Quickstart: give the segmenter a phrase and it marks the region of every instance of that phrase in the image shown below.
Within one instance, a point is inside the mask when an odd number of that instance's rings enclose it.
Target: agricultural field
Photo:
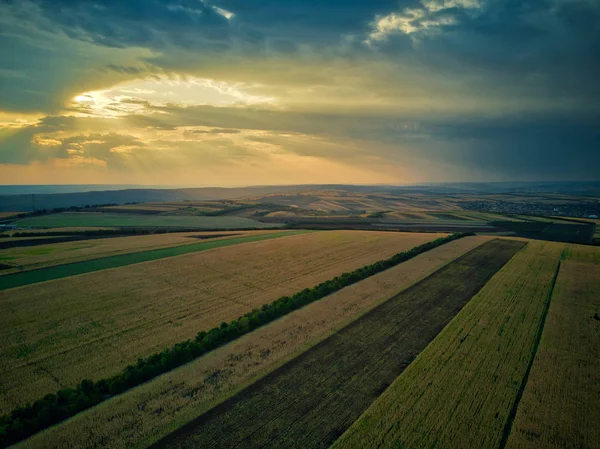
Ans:
[[[212,217],[187,215],[154,215],[117,213],[67,212],[29,217],[17,220],[15,224],[22,227],[44,227],[49,228],[72,227],[173,227],[203,229],[229,229],[252,228],[263,228],[276,227],[278,224],[268,223],[263,223],[243,217],[227,216]]]
[[[20,270],[27,270],[60,264],[69,263],[127,253],[198,243],[205,240],[218,240],[236,237],[278,232],[278,231],[267,230],[263,231],[209,232],[167,233],[163,234],[130,236],[123,236],[109,237],[40,245],[9,248],[3,251],[0,257],[0,261],[12,264]],[[28,237],[27,240],[60,238],[61,237]],[[19,238],[12,238],[13,241]]]
[[[99,231],[116,230],[119,228],[111,227],[54,227],[50,229],[40,228],[42,229],[33,229],[9,231],[5,233],[12,236],[16,233],[27,236],[33,236],[36,234],[42,234],[46,235],[53,234],[61,235],[70,234],[76,234],[83,233],[89,231]]]
[[[318,343],[359,316],[472,249],[489,240],[489,237],[478,236],[465,238],[445,244],[311,304],[267,325],[172,372],[116,397],[30,439],[19,445],[26,448],[100,447],[113,448],[144,447],[169,433],[274,369]]]
[[[4,212],[0,211],[0,219],[5,219],[13,217],[23,212]]]
[[[0,411],[4,412],[63,387],[74,385],[85,378],[99,379],[112,375],[137,359],[194,336],[199,330],[207,330],[223,321],[228,321],[264,304],[343,273],[388,257],[439,237],[435,234],[346,231],[335,231],[304,234],[233,246],[175,257],[0,291],[0,303],[4,312],[0,317]]]
[[[600,442],[600,262],[590,262],[586,257],[582,263],[572,251],[561,265],[543,333],[522,398],[519,404],[508,442],[507,448],[536,448],[597,447]],[[595,250],[600,256],[600,249]]]
[[[439,447],[467,447],[490,448],[501,447],[526,373],[532,360],[547,310],[554,280],[565,244],[532,241],[496,274],[456,317],[334,445],[335,449],[348,448],[396,447],[424,448]]]
[[[90,259],[77,262],[55,265],[29,270],[14,272],[0,277],[0,290],[8,289],[82,274],[156,260],[244,243],[254,242],[292,235],[302,234],[308,231],[297,230],[272,233],[252,234],[211,239],[196,239],[201,242],[140,251]]]
[[[600,244],[600,219],[593,219],[579,218],[578,221],[583,221],[594,224],[595,226],[595,230],[593,238],[596,243]]]
[[[491,240],[442,268],[427,278],[381,304],[322,342],[161,440],[150,447],[265,447],[325,447],[334,441],[391,382],[396,378],[482,286],[518,251],[523,247],[525,243],[505,240]]]

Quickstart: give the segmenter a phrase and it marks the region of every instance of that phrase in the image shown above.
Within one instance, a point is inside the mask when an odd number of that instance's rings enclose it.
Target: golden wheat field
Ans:
[[[32,448],[93,447],[119,448],[132,447],[144,447],[200,414],[204,411],[318,342],[372,308],[475,247],[487,241],[489,237],[478,236],[466,238],[443,245],[390,269],[359,282],[280,319],[204,356],[200,359],[108,401],[22,443],[20,447]]]
[[[334,445],[335,449],[350,448],[398,447],[422,448],[439,447],[464,447],[493,448],[499,447],[508,418],[523,378],[529,364],[564,244],[530,241],[527,247],[522,250],[490,280],[456,317]]]
[[[199,237],[207,238],[213,236],[212,240],[218,240],[235,236],[250,235],[278,232],[277,230],[266,230],[264,231],[234,231],[212,232],[169,233],[161,234],[102,238],[32,246],[16,247],[3,250],[2,260],[16,267],[20,270],[28,270],[61,264],[70,263],[134,252],[164,248],[181,245],[199,243],[203,241]]]
[[[535,448],[596,447],[600,441],[600,263],[581,262],[569,259],[562,262],[541,340],[524,393],[519,405],[507,447],[512,448]],[[599,255],[600,248],[594,248]]]
[[[428,234],[352,231],[326,231],[238,245],[66,278],[7,290],[0,292],[0,305],[4,313],[0,317],[0,412],[5,412],[18,405],[79,382],[85,378],[100,379],[114,374],[141,357],[161,350],[177,342],[194,337],[198,331],[210,329],[223,321],[229,321],[261,305],[363,266],[439,237],[439,234]]]

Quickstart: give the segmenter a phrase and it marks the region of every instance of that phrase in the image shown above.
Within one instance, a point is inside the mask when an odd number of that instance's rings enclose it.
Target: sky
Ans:
[[[220,186],[341,183],[398,184],[418,182],[600,180],[600,1],[594,0],[177,0],[0,0],[0,184],[134,184]]]

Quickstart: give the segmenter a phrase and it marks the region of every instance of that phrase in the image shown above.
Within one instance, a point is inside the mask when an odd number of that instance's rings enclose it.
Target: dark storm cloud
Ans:
[[[40,7],[41,13],[70,37],[93,42],[100,45],[115,47],[137,46],[157,48],[173,45],[194,48],[206,43],[207,39],[224,40],[227,36],[228,20],[210,5],[198,0],[126,0],[108,0],[95,2],[71,0],[39,0],[34,2]]]
[[[126,1],[110,0],[91,2],[84,0],[33,0],[43,15],[71,37],[77,39],[90,40],[96,43],[115,47],[140,46],[160,49],[166,46],[177,46],[197,49],[207,45],[220,43],[224,48],[232,34],[248,42],[261,43],[267,38],[276,45],[280,44],[283,51],[292,48],[294,43],[317,42],[327,38],[339,39],[340,35],[361,33],[368,30],[369,23],[376,14],[384,13],[399,5],[396,0],[377,0],[366,2],[362,0],[316,0],[256,1],[234,0],[130,0]],[[227,17],[227,13],[233,13],[231,22]],[[405,4],[417,4],[412,1]]]
[[[217,133],[223,133],[228,129],[237,133],[239,128],[262,130],[275,133],[297,133],[320,137],[324,142],[343,142],[346,138],[355,144],[352,152],[344,152],[342,147],[329,147],[325,144],[289,146],[290,151],[303,155],[349,160],[358,155],[368,155],[374,152],[394,163],[409,162],[425,171],[445,166],[462,167],[461,173],[498,180],[555,179],[597,179],[600,165],[600,128],[595,117],[530,115],[506,118],[500,117],[481,117],[431,116],[427,114],[398,117],[351,114],[321,114],[203,106],[183,108],[171,107],[160,107],[161,118],[132,116],[128,119],[142,126],[150,124],[168,129],[173,122],[184,126],[223,126]],[[254,141],[275,142],[282,140],[276,134],[250,138]],[[441,169],[437,176],[452,176],[447,180],[458,179],[453,171]]]
[[[600,139],[600,127],[594,118],[583,119],[568,117],[524,117],[505,119],[485,119],[426,124],[424,132],[429,136],[419,144],[421,156],[426,160],[440,160],[453,166],[459,166],[486,175],[482,179],[504,180],[597,180],[599,175],[600,153],[598,146]]]

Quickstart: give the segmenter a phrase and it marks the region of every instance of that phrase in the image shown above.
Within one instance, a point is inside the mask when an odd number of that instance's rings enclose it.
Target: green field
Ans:
[[[582,262],[567,256],[567,260],[562,262],[540,344],[507,442],[507,447],[528,449],[570,447],[585,448],[598,447],[600,443],[600,297],[600,264],[588,261]]]
[[[95,259],[74,263],[52,266],[29,271],[10,274],[0,277],[0,290],[2,290],[65,277],[144,262],[222,247],[238,244],[258,241],[305,233],[310,231],[298,230],[231,238],[227,239],[210,241],[173,247],[137,252]]]
[[[194,216],[140,215],[117,213],[108,213],[72,212],[68,213],[51,214],[25,218],[17,221],[15,224],[22,226],[57,228],[58,227],[173,227],[203,229],[241,229],[250,228],[254,229],[276,227],[282,225],[270,223],[263,223],[246,218],[231,216],[216,217]]]
[[[501,448],[521,388],[534,355],[560,258],[564,245],[544,242],[531,242],[498,272],[397,380],[377,400],[336,443],[335,449],[388,447],[409,448],[455,447],[460,448]]]

